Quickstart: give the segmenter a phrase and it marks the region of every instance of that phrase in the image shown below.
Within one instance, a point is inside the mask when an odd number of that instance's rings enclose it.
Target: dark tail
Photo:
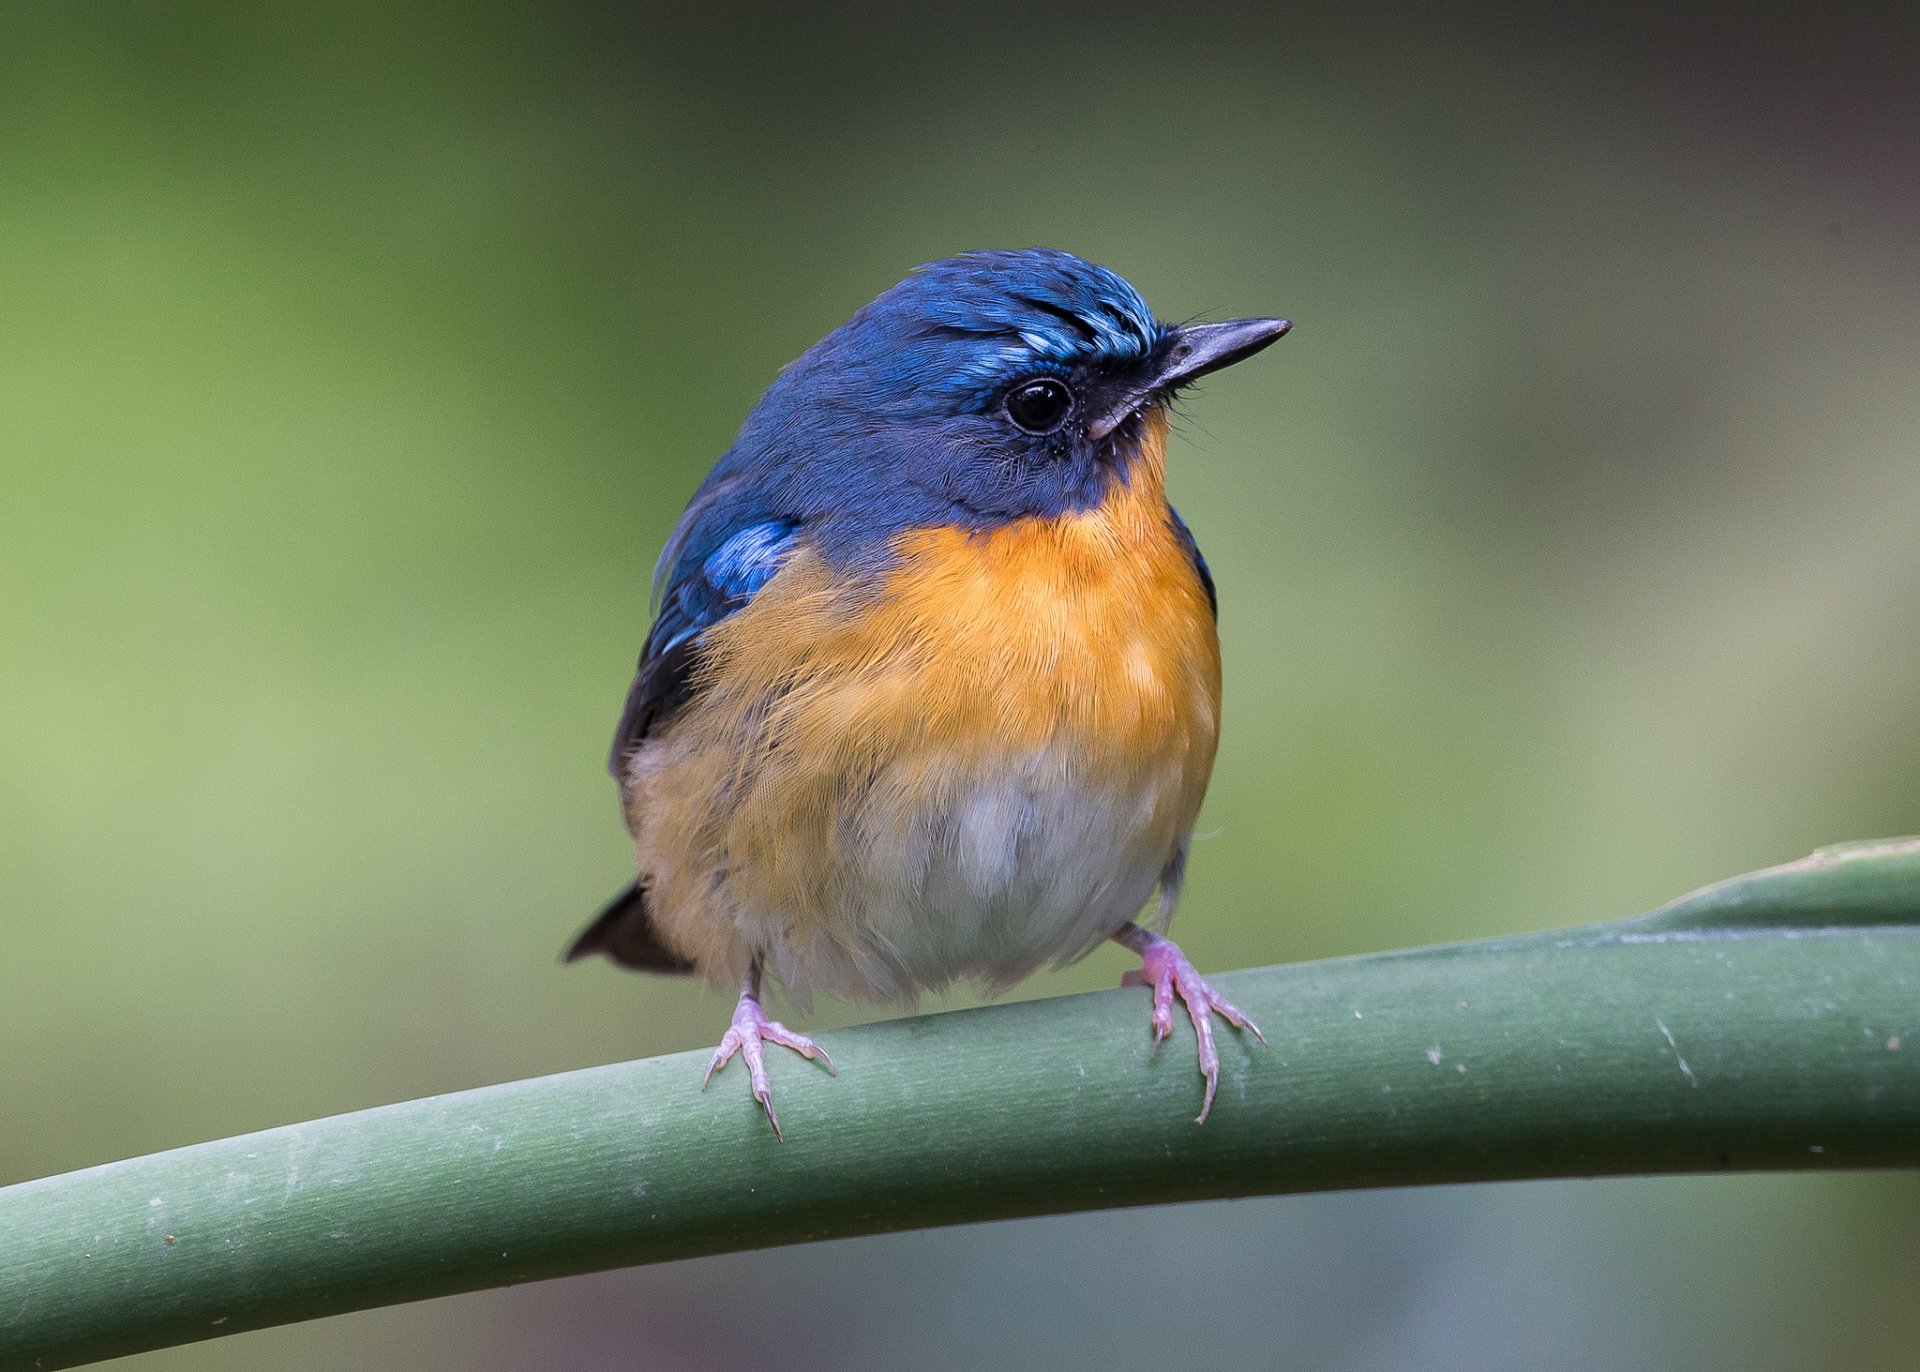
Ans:
[[[567,963],[599,953],[622,965],[636,970],[674,974],[693,973],[694,963],[668,948],[660,939],[649,914],[644,885],[636,880],[619,891],[573,942],[563,958]]]

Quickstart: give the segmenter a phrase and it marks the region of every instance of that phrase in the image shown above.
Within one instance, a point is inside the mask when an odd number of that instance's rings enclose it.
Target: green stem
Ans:
[[[622,1265],[912,1227],[1203,1198],[1393,1185],[1604,1174],[1920,1166],[1920,840],[1839,849],[1701,892],[1642,920],[1479,943],[1229,974],[1215,983],[1266,1028],[1267,1049],[1223,1029],[1220,1101],[1204,1128],[1191,1123],[1201,1092],[1187,1036],[1150,1055],[1143,991],[1119,991],[894,1021],[822,1036],[841,1067],[837,1080],[778,1052],[771,1068],[789,1143],[777,1144],[733,1067],[700,1093],[705,1054],[682,1054],[420,1100],[153,1155],[0,1190],[0,1366],[51,1368],[343,1311]]]

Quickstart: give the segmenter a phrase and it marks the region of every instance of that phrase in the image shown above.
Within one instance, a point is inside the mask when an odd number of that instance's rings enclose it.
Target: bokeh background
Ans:
[[[559,947],[623,874],[628,855],[601,757],[647,618],[647,571],[682,502],[774,370],[915,263],[971,246],[1057,245],[1115,266],[1169,317],[1288,313],[1297,333],[1188,405],[1170,480],[1223,586],[1228,726],[1179,932],[1205,969],[1311,958],[1632,914],[1702,882],[1844,839],[1920,831],[1920,31],[1909,9],[1246,6],[733,7],[267,4],[6,5],[0,33],[0,1183],[375,1103],[714,1042],[728,1004],[699,987],[556,963]],[[141,1368],[1118,1367],[1881,1369],[1920,1366],[1914,1178],[1802,1177],[1546,1184],[1245,1202],[912,1234],[639,1270],[341,1318],[146,1357]],[[1047,996],[1113,984],[1127,960],[1115,950],[1017,992]],[[874,1013],[823,1004],[814,1028]]]

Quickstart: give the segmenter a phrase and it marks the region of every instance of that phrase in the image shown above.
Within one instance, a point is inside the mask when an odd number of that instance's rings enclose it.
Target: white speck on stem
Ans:
[[[1690,1088],[1697,1088],[1699,1084],[1694,1072],[1678,1049],[1674,1036],[1664,1021],[1656,1018],[1655,1023],[1671,1050],[1678,1067],[1689,1083]]]
[[[1898,1035],[1892,1035],[1886,1041],[1886,1049],[1889,1051],[1899,1051],[1902,1045],[1902,1038]]]
[[[1443,1059],[1445,1055],[1442,1049],[1438,1044],[1426,1050],[1425,1056],[1431,1065],[1438,1066]]]

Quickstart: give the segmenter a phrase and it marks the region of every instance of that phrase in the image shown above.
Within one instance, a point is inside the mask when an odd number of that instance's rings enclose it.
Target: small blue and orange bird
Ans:
[[[966,979],[997,990],[1115,939],[1143,959],[1122,983],[1150,987],[1155,1046],[1170,1032],[1176,994],[1195,1028],[1207,1118],[1220,1072],[1210,1017],[1260,1032],[1201,978],[1174,943],[1134,921],[1157,886],[1161,927],[1172,913],[1217,745],[1221,682],[1214,585],[1204,559],[1164,490],[1166,403],[1184,385],[1267,347],[1290,328],[1281,318],[1170,327],[1117,274],[1059,250],[973,252],[922,267],[813,346],[774,381],[684,512],[657,565],[659,604],[610,754],[641,873],[572,944],[569,960],[598,952],[637,970],[702,974],[740,996],[706,1079],[739,1053],[777,1135],[763,1041],[833,1067],[818,1045],[765,1015],[762,978],[774,971],[787,988],[887,1003]]]

